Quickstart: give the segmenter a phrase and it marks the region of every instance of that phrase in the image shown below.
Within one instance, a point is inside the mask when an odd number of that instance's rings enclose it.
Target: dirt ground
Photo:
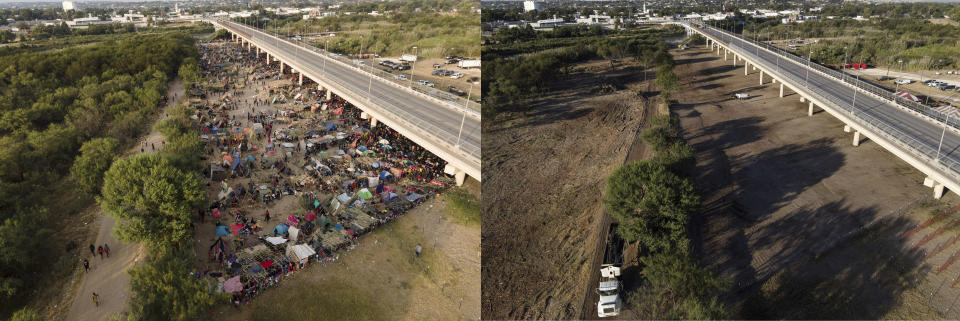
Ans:
[[[125,310],[130,296],[130,278],[126,271],[145,258],[146,252],[141,244],[129,244],[118,241],[113,235],[112,231],[116,219],[101,210],[98,205],[93,204],[86,215],[92,220],[90,228],[96,230],[96,235],[92,237],[92,243],[98,246],[106,244],[110,247],[110,257],[101,258],[86,254],[91,241],[87,241],[79,245],[83,254],[79,259],[89,259],[91,269],[86,273],[81,266],[68,286],[70,295],[64,297],[62,302],[69,302],[69,311],[59,310],[54,312],[53,319],[80,320],[107,320]],[[180,80],[177,78],[168,84],[168,104],[161,109],[155,123],[166,117],[165,108],[182,102],[184,97],[184,89]],[[156,131],[150,131],[145,138],[146,147],[143,152],[150,153],[162,149],[163,136]],[[138,144],[126,152],[126,156],[141,153],[141,145]],[[99,306],[95,305],[92,298],[92,293],[97,293],[100,298]],[[157,147],[153,150],[151,144]]]
[[[483,316],[490,319],[576,319],[582,317],[585,297],[591,287],[588,283],[597,272],[593,267],[602,226],[610,221],[603,214],[601,202],[605,179],[614,168],[623,163],[645,118],[645,99],[636,94],[647,87],[639,68],[631,63],[619,64],[614,71],[606,60],[578,64],[571,75],[561,77],[551,94],[517,105],[530,105],[529,111],[504,112],[493,121],[483,122],[484,185],[488,187],[483,200],[482,252]]]
[[[444,197],[424,203],[396,221],[384,226],[361,238],[356,249],[341,256],[335,263],[313,265],[260,296],[249,305],[238,310],[224,305],[215,310],[215,320],[309,320],[328,319],[333,320],[392,319],[415,320],[480,320],[480,226],[459,224],[447,218],[450,208]],[[472,193],[479,195],[479,183],[472,180],[465,187]],[[424,249],[421,258],[414,257],[414,244],[421,244]]]
[[[901,241],[900,236],[932,216],[925,214],[959,201],[953,192],[941,201],[929,201],[933,189],[922,186],[923,174],[867,139],[857,147],[851,146],[851,134],[842,132],[843,123],[821,111],[808,118],[807,107],[794,92],[780,99],[776,85],[757,86],[758,70],[744,77],[743,70],[701,48],[674,53],[683,85],[672,111],[680,117],[684,136],[697,150],[696,183],[704,199],[702,215],[695,216],[692,233],[696,250],[704,264],[715,268],[733,281],[725,299],[738,318],[784,319],[848,319],[960,317],[952,303],[960,293],[946,282],[959,274],[955,265],[938,275],[931,276],[930,262],[942,263],[959,248],[946,242],[957,233],[955,228],[938,234],[936,224]],[[924,249],[914,245],[931,234],[934,238],[926,244],[932,249],[941,246],[949,249],[923,263]],[[754,97],[746,100],[732,100],[732,93],[747,91]],[[926,283],[940,288],[928,292]],[[930,309],[938,307],[939,315]]]

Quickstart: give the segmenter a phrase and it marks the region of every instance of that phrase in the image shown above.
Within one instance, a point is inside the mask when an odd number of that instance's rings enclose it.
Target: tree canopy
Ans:
[[[119,141],[113,138],[105,137],[107,138],[96,138],[84,143],[80,149],[80,156],[77,157],[71,169],[71,174],[74,180],[78,183],[77,187],[87,193],[99,193],[103,182],[103,174],[111,165],[119,149]]]

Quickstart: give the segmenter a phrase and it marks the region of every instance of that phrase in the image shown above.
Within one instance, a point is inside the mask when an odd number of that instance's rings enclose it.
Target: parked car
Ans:
[[[455,87],[451,86],[448,91],[459,96],[463,96],[467,94],[463,91]]]
[[[396,79],[403,80],[407,80],[408,78],[403,74],[394,74],[394,78]]]
[[[453,74],[450,77],[454,79],[458,79],[464,77],[464,74],[458,72]]]
[[[433,64],[433,68],[436,69],[442,68],[441,67],[442,65],[438,63],[434,63],[436,64]]]
[[[428,81],[424,80],[420,80],[417,82],[421,85],[430,87],[434,87],[434,84]]]
[[[441,69],[437,70],[433,70],[435,71],[431,72],[431,75],[438,76],[439,76],[443,74],[443,70]]]
[[[912,80],[908,79],[899,79],[895,81],[896,84],[900,84],[903,85],[912,83]]]

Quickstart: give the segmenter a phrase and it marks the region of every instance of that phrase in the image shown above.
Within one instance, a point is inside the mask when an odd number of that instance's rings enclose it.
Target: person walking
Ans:
[[[99,254],[101,258],[102,259],[103,259],[104,251],[102,246],[99,246],[97,250],[97,251]]]
[[[84,259],[84,263],[83,263],[85,270],[85,272],[89,272],[89,261],[86,259]]]
[[[94,302],[97,308],[98,306],[99,308],[99,295],[94,292],[93,291],[92,297]]]
[[[107,255],[105,256],[109,258],[110,250],[107,244],[105,243],[103,246],[105,254]]]
[[[95,256],[96,255],[95,250],[95,246],[92,244],[90,244],[89,248],[91,252],[91,255]]]
[[[417,244],[415,249],[415,253],[417,257],[419,257],[422,251],[422,246],[419,244]]]

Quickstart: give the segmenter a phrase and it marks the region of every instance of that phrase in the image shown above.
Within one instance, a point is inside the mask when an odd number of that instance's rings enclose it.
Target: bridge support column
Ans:
[[[763,85],[763,72],[761,68],[760,73],[760,85]]]
[[[745,61],[744,70],[744,74],[747,75],[748,75],[749,67],[749,63]]]
[[[934,198],[937,199],[943,198],[942,197],[945,191],[945,187],[944,185],[937,182],[932,178],[928,176],[924,180],[924,186],[931,187],[935,188],[934,189]]]
[[[266,53],[266,61],[268,65],[269,65],[271,61],[270,58],[270,54],[268,53]]]
[[[282,75],[284,72],[284,63],[281,61],[279,61],[280,69],[280,74]]]
[[[255,48],[257,49],[257,56],[259,59],[260,53],[261,55],[260,49],[259,47]]]
[[[303,84],[303,74],[301,71],[299,74],[299,85],[302,86]]]
[[[360,117],[360,118],[365,120],[369,118],[371,118],[371,116],[365,112],[361,112]]]
[[[332,99],[332,93],[329,89],[325,88],[324,89],[326,93],[326,100],[328,100],[328,101]]]
[[[805,97],[801,96],[800,98],[800,102],[805,102]]]
[[[737,59],[738,59],[736,54],[734,52],[733,57],[733,66],[736,67]]]
[[[723,51],[724,56],[724,60],[725,62],[728,58],[727,55],[728,52],[725,47]]]
[[[861,140],[860,133],[859,131],[854,131],[854,135],[852,144],[854,145],[852,146],[859,146],[860,140]]]
[[[377,126],[378,122],[376,118],[371,116],[370,118],[371,128],[373,128]]]
[[[849,125],[845,125],[844,128],[844,132],[848,132],[847,133],[851,132],[851,127]]]
[[[781,81],[780,88],[779,96],[780,98],[784,97],[784,86],[782,82]]]
[[[465,180],[466,174],[464,171],[451,165],[452,164],[447,164],[444,169],[444,173],[450,175],[454,175],[455,177],[457,186],[462,186]]]
[[[814,110],[814,104],[811,100],[811,102],[809,102],[808,112],[808,116],[813,116]]]

